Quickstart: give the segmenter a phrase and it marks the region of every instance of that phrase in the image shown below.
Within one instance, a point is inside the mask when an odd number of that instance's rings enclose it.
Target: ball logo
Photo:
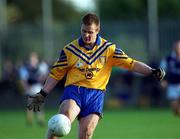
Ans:
[[[76,67],[79,68],[83,66],[84,65],[82,61],[81,63],[80,59],[76,64]]]

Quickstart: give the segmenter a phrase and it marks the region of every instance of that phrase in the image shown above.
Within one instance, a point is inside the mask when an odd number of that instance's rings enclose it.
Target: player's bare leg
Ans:
[[[91,139],[93,135],[95,129],[97,125],[99,120],[99,116],[96,114],[91,114],[87,116],[80,119],[79,124],[79,139]]]
[[[68,100],[64,100],[61,104],[59,109],[59,113],[64,114],[70,119],[71,123],[73,122],[79,113],[80,112],[80,108],[79,107],[74,100],[70,99]],[[48,131],[47,139],[59,139],[58,137],[54,136]]]
[[[44,126],[45,122],[45,119],[44,112],[42,111],[38,112],[37,113],[37,121],[39,125],[40,126]]]
[[[175,101],[171,101],[171,106],[173,111],[175,115],[180,116],[180,100],[173,100]]]
[[[178,101],[178,116],[180,116],[180,98]]]
[[[31,125],[32,125],[33,121],[33,110],[28,110],[27,108],[26,112],[27,110],[26,114],[27,120],[26,118],[27,122],[26,120],[28,126]]]

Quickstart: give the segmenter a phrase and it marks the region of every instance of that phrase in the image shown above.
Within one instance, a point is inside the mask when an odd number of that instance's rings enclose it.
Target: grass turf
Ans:
[[[180,117],[173,116],[170,110],[165,110],[157,109],[155,110],[133,110],[111,111],[104,111],[104,118],[100,122],[94,134],[93,139],[180,139]],[[47,126],[43,127],[39,127],[34,121],[33,127],[28,127],[25,122],[25,113],[21,111],[0,111],[0,139],[44,139],[46,134]],[[74,122],[71,131],[69,135],[62,139],[77,139],[77,122]],[[46,121],[54,114],[57,112],[55,111],[46,111]]]

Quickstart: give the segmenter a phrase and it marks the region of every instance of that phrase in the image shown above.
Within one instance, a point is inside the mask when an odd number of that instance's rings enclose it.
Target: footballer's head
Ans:
[[[100,22],[99,18],[96,14],[90,13],[86,14],[85,17],[84,15],[82,19],[81,30],[81,35],[83,40],[86,45],[93,45],[96,41],[97,34],[99,33],[100,29]]]

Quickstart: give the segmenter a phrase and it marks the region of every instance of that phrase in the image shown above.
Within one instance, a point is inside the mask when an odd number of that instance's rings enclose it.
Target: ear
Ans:
[[[98,26],[96,30],[98,34],[100,31],[100,26]]]

